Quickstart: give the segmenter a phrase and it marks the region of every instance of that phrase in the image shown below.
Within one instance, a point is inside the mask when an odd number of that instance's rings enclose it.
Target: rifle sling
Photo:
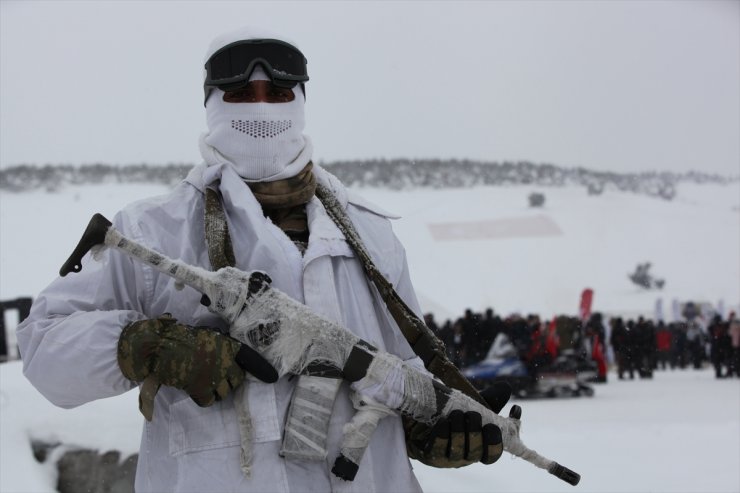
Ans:
[[[209,259],[212,265],[212,269],[215,271],[228,266],[234,267],[236,262],[228,226],[219,191],[209,187],[205,191],[205,213],[204,217],[205,237],[208,249]]]
[[[477,390],[462,374],[459,370],[447,357],[445,346],[417,315],[412,311],[374,264],[352,222],[331,191],[321,184],[317,184],[316,195],[333,221],[344,235],[348,243],[358,257],[368,278],[373,282],[397,325],[415,353],[423,361],[425,368],[447,385],[475,399],[484,406],[489,407]]]

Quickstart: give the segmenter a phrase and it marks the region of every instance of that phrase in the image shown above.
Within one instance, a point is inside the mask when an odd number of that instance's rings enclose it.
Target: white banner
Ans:
[[[672,301],[672,315],[673,321],[681,321],[682,319],[680,303],[679,303],[678,299],[674,298]]]
[[[663,321],[664,321],[663,306],[663,299],[659,297],[656,301],[655,306],[655,310],[654,317],[656,322]]]

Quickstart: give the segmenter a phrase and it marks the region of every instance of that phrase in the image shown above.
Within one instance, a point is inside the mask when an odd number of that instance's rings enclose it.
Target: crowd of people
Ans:
[[[656,369],[683,369],[689,367],[698,369],[711,362],[717,378],[740,377],[740,321],[732,311],[726,319],[716,313],[707,322],[697,313],[686,313],[684,319],[668,323],[662,320],[657,321],[640,316],[636,319],[615,316],[606,321],[600,313],[595,313],[583,321],[576,317],[562,315],[548,320],[534,314],[523,316],[516,313],[503,318],[489,308],[482,313],[476,313],[469,309],[459,318],[439,324],[431,313],[425,316],[426,323],[446,345],[449,357],[458,367],[468,367],[485,359],[497,334],[504,333],[517,349],[519,356],[533,374],[553,361],[558,355],[568,351],[594,361],[598,369],[598,380],[605,381],[608,366],[614,364],[618,379],[651,378]]]
[[[714,315],[706,326],[701,319],[697,318],[669,323],[661,321],[656,322],[639,317],[637,321],[631,320],[624,321],[620,318],[610,319],[611,335],[609,341],[614,352],[619,376],[633,378],[636,371],[640,377],[650,377],[655,369],[669,369],[692,367],[696,369],[702,368],[705,362],[710,362],[714,368],[716,378],[740,376],[740,323],[733,312],[725,320],[719,315]]]

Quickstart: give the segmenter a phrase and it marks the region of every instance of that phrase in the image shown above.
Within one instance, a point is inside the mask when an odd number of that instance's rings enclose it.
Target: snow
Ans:
[[[558,313],[577,313],[579,295],[586,286],[594,290],[594,310],[610,313],[643,313],[652,316],[657,297],[662,296],[669,307],[671,299],[705,301],[716,305],[723,298],[727,306],[737,306],[740,298],[740,185],[736,183],[730,186],[680,185],[676,199],[669,201],[631,194],[607,191],[601,196],[588,196],[583,188],[538,188],[547,197],[544,208],[529,208],[527,197],[534,189],[530,187],[483,187],[435,192],[423,191],[372,191],[367,197],[404,216],[395,229],[408,250],[409,263],[416,290],[431,304],[440,304],[455,316],[468,308],[480,311],[490,306],[501,313],[534,312],[548,317]],[[442,223],[459,223],[463,225],[517,218],[530,223],[537,217],[547,217],[563,232],[554,236],[547,227],[538,238],[527,234],[503,239],[434,241],[430,225]],[[651,273],[667,281],[663,292],[646,292],[626,280],[637,263],[652,261]]]
[[[672,202],[608,190],[596,198],[579,188],[500,187],[437,191],[422,190],[398,192],[369,189],[359,191],[367,198],[404,217],[393,225],[407,249],[411,273],[425,309],[434,311],[438,319],[460,315],[465,308],[480,310],[490,306],[502,313],[577,314],[579,292],[586,286],[594,289],[594,310],[611,313],[650,315],[659,295],[668,307],[673,299],[723,303],[726,311],[737,308],[740,301],[740,183],[727,186],[681,184]],[[506,455],[495,465],[451,470],[432,469],[415,462],[414,468],[425,491],[598,492],[740,492],[740,385],[737,380],[716,380],[711,369],[657,371],[653,380],[618,381],[612,373],[608,384],[597,386],[594,398],[518,401],[524,409],[522,439],[530,447],[580,473],[583,481],[575,489],[525,462]],[[42,492],[55,490],[55,468],[34,461],[29,440],[34,439],[102,450],[119,449],[124,457],[137,451],[143,418],[138,414],[136,391],[69,410],[52,407],[22,376],[19,361],[0,364],[0,492]],[[125,203],[167,190],[157,186],[74,186],[54,193],[0,193],[0,300],[34,295],[52,279],[73,248],[92,214],[99,211],[110,218]],[[663,292],[643,291],[630,283],[626,276],[638,262],[651,261],[654,275],[667,279]],[[526,197],[535,190],[546,194],[545,207],[530,210]],[[433,238],[434,225],[459,225],[453,237]],[[469,225],[493,225],[486,235]],[[502,226],[521,219],[521,223],[502,232]],[[538,235],[537,223],[548,225]],[[554,224],[562,234],[552,234]]]

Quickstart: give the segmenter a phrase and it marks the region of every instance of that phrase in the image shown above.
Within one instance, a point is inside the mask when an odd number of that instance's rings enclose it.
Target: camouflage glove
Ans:
[[[493,424],[482,425],[482,419],[480,413],[455,410],[447,417],[439,420],[435,425],[431,427],[404,417],[408,456],[430,466],[440,468],[457,468],[479,462],[492,465],[504,453],[500,428]],[[499,413],[511,396],[511,387],[505,383],[495,385],[480,393],[494,412]]]
[[[137,383],[154,378],[157,383],[184,390],[199,406],[209,406],[227,396],[229,392],[242,384],[245,378],[245,370],[237,363],[237,359],[247,369],[258,368],[253,373],[260,379],[275,382],[278,373],[260,355],[231,337],[204,327],[192,327],[180,324],[168,314],[158,318],[134,322],[123,328],[118,345],[118,363],[125,377]],[[259,373],[265,369],[274,373],[267,376]]]

